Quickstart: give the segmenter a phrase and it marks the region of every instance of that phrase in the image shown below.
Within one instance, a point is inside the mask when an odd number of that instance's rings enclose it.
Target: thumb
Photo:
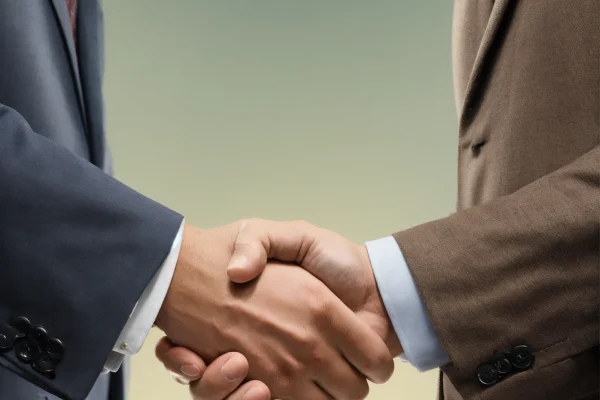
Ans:
[[[265,267],[267,262],[269,249],[269,240],[268,235],[264,230],[256,229],[255,225],[260,224],[258,220],[245,220],[241,222],[235,241],[233,253],[227,268],[228,277],[234,282],[239,283],[244,283],[253,280],[261,274]]]
[[[228,275],[231,280],[237,283],[244,283],[256,278],[264,269],[268,259],[276,259],[283,262],[293,262],[299,265],[310,250],[315,236],[315,227],[303,221],[281,222],[256,219],[242,221],[235,241],[233,254],[228,267]]]

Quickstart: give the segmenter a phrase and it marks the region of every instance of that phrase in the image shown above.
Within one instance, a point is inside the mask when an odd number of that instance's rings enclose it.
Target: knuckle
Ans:
[[[260,243],[262,237],[264,232],[260,229],[257,226],[259,220],[254,218],[252,219],[241,220],[240,224],[236,238],[235,243],[237,247],[252,247]]]
[[[311,330],[304,330],[296,332],[290,333],[290,336],[295,344],[296,351],[295,353],[300,361],[298,365],[294,365],[295,370],[302,369],[305,363],[313,364],[314,357],[319,351],[321,344],[321,340],[319,339],[319,335]]]
[[[246,221],[246,226],[253,226],[261,224],[264,220],[260,218],[252,217],[253,218],[248,218],[244,221]]]
[[[162,346],[162,340],[156,344],[154,351],[156,359],[157,358],[162,362],[164,362],[165,358],[165,352]]]
[[[393,369],[393,360],[389,352],[389,351],[381,349],[379,350],[374,349],[369,355],[366,360],[366,368],[371,371],[371,373],[375,375],[374,378],[376,378],[382,383],[387,380],[390,376]]]
[[[325,364],[327,360],[322,350],[322,345],[321,341],[317,335],[312,334],[308,334],[303,337],[301,348],[303,349],[303,353],[306,362],[313,366],[317,366]]]
[[[285,362],[281,363],[277,372],[282,380],[286,383],[288,387],[294,382],[301,376],[303,375],[306,369],[304,364],[300,361],[293,358],[288,358]]]
[[[220,388],[216,388],[214,384],[209,385],[205,384],[203,385],[199,385],[192,383],[189,387],[189,391],[193,400],[217,400],[220,396],[217,394],[221,391]]]
[[[324,296],[322,290],[319,288],[314,288],[311,294],[309,303],[308,307],[313,317],[319,326],[325,326],[322,324],[329,324],[331,316],[331,310],[334,309],[331,304],[331,300],[326,296]]]
[[[326,316],[327,314],[327,308],[324,300],[319,298],[314,298],[310,303],[310,310],[313,315],[318,318],[322,318]]]
[[[359,379],[359,382],[357,382],[356,386],[353,391],[351,399],[354,400],[362,400],[366,399],[369,393],[369,386],[367,382],[363,379]]]
[[[322,370],[327,367],[331,360],[325,354],[320,347],[313,346],[310,350],[312,351],[309,354],[311,359],[310,360],[313,369],[318,371]]]
[[[242,218],[244,219],[241,219],[236,222],[238,233],[240,233],[247,227],[250,222],[250,219],[246,218]]]
[[[265,377],[264,381],[269,388],[280,395],[286,393],[293,393],[293,384],[297,381],[298,373],[293,363],[287,363],[279,361],[275,364],[271,364],[263,368],[262,371]]]
[[[242,219],[238,220],[238,224],[243,225],[241,226],[246,225],[247,225],[251,219],[252,218],[240,218]]]
[[[276,377],[279,373],[280,375],[280,369],[275,365],[270,362],[263,362],[259,361],[257,366],[261,369],[260,370],[264,377]]]
[[[389,365],[393,365],[393,358],[386,346],[383,343],[379,351],[374,351],[374,362],[379,366],[388,364]]]
[[[364,368],[371,373],[372,373],[377,370],[379,365],[380,365],[378,359],[372,354],[370,354],[366,356],[364,363]]]
[[[277,381],[276,386],[277,390],[277,393],[280,393],[280,397],[284,396],[291,395],[294,393],[292,380],[288,379],[289,378],[280,377]]]
[[[155,355],[157,359],[161,362],[165,364],[176,364],[180,362],[179,356],[178,358],[178,352],[172,350],[177,350],[176,346],[175,348],[170,348],[165,345],[161,341],[156,345],[155,350]]]
[[[313,225],[307,221],[305,220],[296,220],[292,222],[300,228],[304,230],[313,228]]]
[[[251,233],[252,231],[256,230],[257,225],[259,225],[264,221],[262,220],[263,219],[251,217],[253,218],[244,218],[237,221],[238,230],[238,235]]]

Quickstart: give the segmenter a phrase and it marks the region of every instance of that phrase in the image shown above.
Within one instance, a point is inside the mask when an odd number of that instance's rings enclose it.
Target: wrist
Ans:
[[[163,331],[167,331],[167,323],[172,319],[174,309],[173,305],[177,303],[175,299],[181,291],[181,282],[184,276],[188,276],[190,265],[193,265],[193,260],[194,256],[192,251],[191,243],[197,242],[197,238],[204,232],[190,225],[185,224],[183,229],[181,246],[170,284],[160,309],[155,320],[154,325]]]
[[[384,303],[375,278],[366,245],[359,245],[359,254],[366,272],[366,277],[365,282],[368,287],[368,298],[366,302],[369,311],[376,316],[378,323],[377,333],[382,337],[393,357],[397,357],[403,353],[403,349],[392,324],[391,320]]]

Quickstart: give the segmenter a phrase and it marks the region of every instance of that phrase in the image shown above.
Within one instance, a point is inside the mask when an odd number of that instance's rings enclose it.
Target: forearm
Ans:
[[[476,379],[477,365],[488,361],[493,354],[516,344],[527,342],[536,353],[536,368],[548,366],[598,344],[598,257],[600,212],[598,208],[600,163],[600,147],[596,147],[570,164],[538,180],[516,192],[485,205],[474,207],[443,219],[425,224],[396,234],[396,238],[402,249],[437,333],[452,362],[446,371],[463,396],[482,390]]]
[[[104,372],[115,372],[120,368],[125,356],[137,354],[141,349],[156,319],[171,283],[180,251],[184,226],[183,221],[174,240],[170,251],[168,255],[153,278],[143,292],[114,346],[111,354],[106,361],[104,367]]]
[[[409,362],[420,371],[425,371],[442,366],[448,362],[448,356],[441,345],[415,285],[401,250],[392,236],[366,243],[371,265],[381,298],[403,351],[401,359]]]
[[[54,380],[32,372],[31,367],[17,360],[12,350],[1,355],[25,378],[65,398],[83,398],[92,386],[138,299],[169,252],[182,217],[148,199],[115,180],[84,160],[74,156],[58,145],[32,132],[26,122],[13,110],[0,106],[0,268],[4,277],[0,282],[0,321],[6,321],[15,316],[26,316],[35,325],[43,325],[51,337],[59,338],[65,345],[65,355],[57,366]]]

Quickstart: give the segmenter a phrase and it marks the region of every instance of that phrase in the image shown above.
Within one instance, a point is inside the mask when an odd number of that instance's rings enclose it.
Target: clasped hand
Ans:
[[[368,393],[367,379],[379,384],[388,380],[393,371],[393,357],[402,351],[380,298],[365,247],[356,245],[339,235],[302,222],[279,222],[259,220],[247,220],[205,232],[186,225],[177,267],[156,324],[167,336],[157,344],[156,354],[169,370],[190,384],[191,393],[196,400],[254,400],[274,398],[299,400],[342,399],[363,399]]]

